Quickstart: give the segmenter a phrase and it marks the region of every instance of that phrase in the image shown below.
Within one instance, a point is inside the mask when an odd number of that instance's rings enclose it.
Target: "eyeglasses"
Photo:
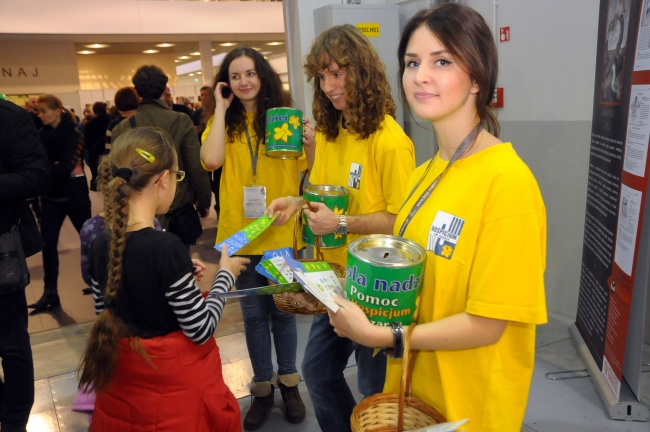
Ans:
[[[165,173],[166,171],[170,172],[174,174],[177,182],[184,180],[186,174],[185,171],[179,170],[175,170],[167,169],[169,170],[164,170],[158,177],[154,183],[156,184]]]

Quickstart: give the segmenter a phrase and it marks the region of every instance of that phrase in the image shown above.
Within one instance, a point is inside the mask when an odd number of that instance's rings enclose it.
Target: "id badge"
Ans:
[[[244,186],[244,212],[245,218],[259,218],[263,216],[266,208],[266,186],[257,184],[253,185]]]

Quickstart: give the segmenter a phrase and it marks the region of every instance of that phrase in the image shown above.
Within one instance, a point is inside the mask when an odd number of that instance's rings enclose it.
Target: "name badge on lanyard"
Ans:
[[[246,134],[251,158],[253,175],[253,182],[244,186],[244,212],[245,218],[259,218],[263,216],[266,208],[266,188],[264,184],[257,182],[257,166],[260,143],[258,139],[255,151],[253,151],[253,147],[247,125]]]
[[[251,184],[244,187],[244,212],[245,218],[254,218],[256,219],[263,216],[266,208],[266,187],[262,184]]]

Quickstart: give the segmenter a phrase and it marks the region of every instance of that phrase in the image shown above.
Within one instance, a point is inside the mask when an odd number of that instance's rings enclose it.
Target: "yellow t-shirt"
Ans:
[[[245,133],[235,137],[234,142],[226,142],[225,159],[220,184],[220,211],[216,242],[219,243],[237,232],[256,219],[244,217],[244,186],[253,182],[252,161],[247,138]],[[274,199],[286,196],[297,196],[299,192],[300,173],[307,169],[307,161],[304,153],[299,159],[274,159],[265,154],[265,146],[263,141],[260,146],[257,168],[257,183],[266,186],[266,206]],[[237,255],[261,255],[267,250],[293,246],[294,231],[294,223],[292,221],[282,226],[271,226],[250,243],[239,251]],[[257,136],[252,126],[255,114],[247,114],[247,123],[252,145],[255,151]],[[203,136],[207,136],[212,126],[214,116],[208,122]],[[299,236],[299,246],[303,245],[302,241]]]
[[[415,153],[413,143],[400,126],[391,116],[385,116],[380,128],[366,139],[360,139],[359,135],[348,132],[346,128],[341,128],[338,136],[335,141],[328,141],[322,133],[316,133],[316,145],[315,162],[309,180],[313,184],[345,186],[350,192],[348,215],[361,215],[384,211],[396,214],[405,197],[406,184],[409,176],[415,168]],[[326,260],[341,263],[345,268],[347,261],[347,246],[323,250]],[[348,234],[347,239],[349,243],[362,236],[357,234]]]
[[[470,432],[519,432],[523,423],[534,365],[536,325],[547,321],[543,272],[546,262],[546,213],[541,194],[534,176],[509,143],[496,145],[455,162],[441,179],[433,193],[407,226],[404,236],[427,248],[427,258],[424,283],[420,299],[418,324],[435,321],[464,311],[476,315],[509,321],[503,336],[493,345],[471,349],[448,351],[420,351],[415,365],[412,386],[414,394],[439,410],[451,421],[467,418],[471,419],[464,429]],[[417,168],[409,180],[409,192],[425,174],[423,180],[398,214],[394,232],[397,236],[407,216],[423,192],[449,163],[437,157],[426,175],[427,163]],[[398,392],[402,360],[390,360],[387,375],[386,392]]]

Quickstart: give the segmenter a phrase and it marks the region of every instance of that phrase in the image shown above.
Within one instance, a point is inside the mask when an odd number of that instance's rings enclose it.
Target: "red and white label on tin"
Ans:
[[[505,42],[510,41],[510,27],[508,26],[506,27],[501,27],[500,30],[500,36],[499,38],[500,42]]]

